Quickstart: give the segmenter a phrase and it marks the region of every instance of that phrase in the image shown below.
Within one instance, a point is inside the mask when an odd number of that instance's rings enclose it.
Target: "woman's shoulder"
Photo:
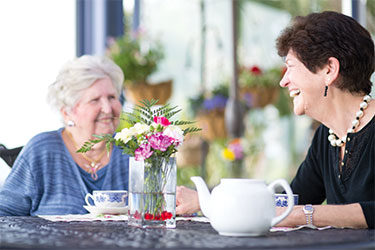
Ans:
[[[375,129],[375,113],[374,115],[368,124],[365,124],[367,125],[363,128],[365,129],[369,128],[371,130],[369,131],[374,131]]]
[[[36,144],[44,142],[48,142],[52,141],[61,140],[61,132],[63,128],[59,128],[61,129],[50,131],[48,131],[42,132],[36,135],[31,138],[28,144]]]
[[[34,136],[23,148],[17,158],[13,166],[12,171],[19,173],[21,173],[20,176],[24,176],[23,172],[32,172],[36,176],[41,176],[41,173],[46,171],[51,164],[56,167],[60,160],[60,163],[62,158],[56,156],[65,154],[64,145],[61,137],[61,133],[62,129],[57,129],[59,130],[43,132]],[[28,169],[27,171],[24,169]]]
[[[324,124],[320,124],[316,130],[313,137],[313,142],[320,143],[323,141],[327,140],[329,132],[329,129]]]
[[[50,151],[54,149],[61,149],[63,143],[61,135],[62,128],[56,130],[43,132],[38,134],[31,138],[27,144],[24,147],[21,152],[21,154],[23,154],[38,151],[38,152],[42,152],[46,150]]]

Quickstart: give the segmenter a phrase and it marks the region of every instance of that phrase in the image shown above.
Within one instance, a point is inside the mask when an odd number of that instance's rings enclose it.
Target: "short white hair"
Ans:
[[[80,100],[82,91],[90,87],[95,81],[108,77],[110,78],[117,92],[118,96],[120,96],[124,80],[124,75],[120,67],[117,65],[110,59],[106,57],[88,55],[84,55],[67,62],[64,66],[63,66],[58,75],[55,82],[48,87],[47,101],[51,106],[59,111],[63,108],[67,108],[69,110]]]

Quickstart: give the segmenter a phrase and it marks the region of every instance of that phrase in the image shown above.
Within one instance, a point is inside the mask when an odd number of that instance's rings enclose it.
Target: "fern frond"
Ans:
[[[92,135],[97,138],[99,139],[90,139],[89,141],[85,142],[81,148],[76,151],[78,153],[85,153],[91,150],[94,145],[105,140],[107,149],[109,152],[109,147],[111,147],[107,144],[110,144],[115,141],[111,134],[103,134],[101,135]]]
[[[157,109],[153,112],[155,116],[164,116],[164,114],[168,113],[168,112],[171,108],[170,109],[170,104],[167,104]]]
[[[179,110],[171,111],[171,110],[163,116],[166,117],[168,119],[169,119],[175,115],[176,114],[180,112],[181,110],[180,108]]]
[[[173,125],[187,125],[192,124],[197,122],[195,121],[190,121],[178,120],[170,123]]]
[[[191,127],[187,128],[183,130],[184,135],[189,134],[187,133],[192,133],[197,132],[202,130],[201,128]]]
[[[132,125],[136,124],[138,122],[148,123],[148,120],[144,119],[141,114],[137,113],[124,112],[124,113],[126,116],[124,119]]]
[[[142,103],[145,107],[150,108],[156,104],[157,104],[158,100],[153,99],[149,100],[148,99],[144,99],[139,102]]]
[[[134,109],[133,108],[134,112],[144,113],[143,114],[147,117],[149,117],[153,115],[153,113],[151,109],[151,108],[144,107],[142,106],[136,105]]]

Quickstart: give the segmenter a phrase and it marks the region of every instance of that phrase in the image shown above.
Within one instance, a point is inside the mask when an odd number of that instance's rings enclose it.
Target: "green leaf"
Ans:
[[[187,128],[183,130],[184,134],[185,135],[189,133],[197,132],[203,130],[201,128],[191,127],[189,128]]]
[[[172,122],[173,125],[187,125],[192,124],[197,122],[195,121],[189,121],[180,120]]]
[[[105,140],[107,149],[109,151],[108,145],[106,144],[110,144],[115,140],[112,136],[111,134],[106,134],[98,135],[94,134],[93,137],[99,138],[97,139],[91,139],[88,141],[84,143],[84,144],[81,148],[76,151],[78,153],[85,153],[91,150],[94,145]]]

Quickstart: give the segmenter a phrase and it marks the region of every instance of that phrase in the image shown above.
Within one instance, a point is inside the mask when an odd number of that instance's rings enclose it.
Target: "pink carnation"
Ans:
[[[166,126],[165,127],[170,125],[171,124],[167,118],[163,117],[155,116],[153,119],[156,124],[161,124],[162,126]]]
[[[144,160],[150,157],[153,153],[153,151],[151,151],[151,147],[150,144],[141,144],[135,151],[135,157],[136,161]]]
[[[149,139],[150,144],[153,149],[162,151],[166,151],[169,146],[173,143],[173,139],[168,136],[166,136],[161,133],[155,133],[150,136]]]

